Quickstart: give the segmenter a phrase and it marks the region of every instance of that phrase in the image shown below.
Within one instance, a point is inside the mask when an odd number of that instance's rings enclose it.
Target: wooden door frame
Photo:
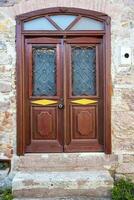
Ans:
[[[25,124],[24,115],[25,111],[24,96],[24,92],[25,88],[24,87],[24,71],[25,59],[24,61],[25,54],[24,49],[25,39],[29,37],[43,36],[56,37],[61,36],[65,37],[84,36],[94,36],[99,37],[100,35],[103,39],[103,45],[104,53],[103,51],[104,69],[105,85],[104,94],[104,149],[105,153],[110,154],[111,152],[111,47],[110,26],[111,28],[110,21],[111,21],[109,16],[103,13],[89,10],[73,8],[61,7],[57,7],[53,8],[49,8],[35,11],[16,16],[16,50],[17,52],[16,71],[17,101],[17,155],[24,155],[25,151]],[[96,20],[104,22],[105,27],[105,31],[61,31],[61,30],[50,32],[52,31],[23,31],[23,25],[24,21],[27,21],[31,19],[40,17],[51,14],[70,14],[81,15],[85,17],[89,17]]]

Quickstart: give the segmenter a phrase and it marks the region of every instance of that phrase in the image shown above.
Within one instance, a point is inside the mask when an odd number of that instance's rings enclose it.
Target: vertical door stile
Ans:
[[[27,42],[24,44],[26,45],[25,58],[26,58],[25,61],[25,74],[29,74],[29,76],[25,76],[25,89],[24,93],[25,105],[25,111],[28,110],[26,111],[30,110],[29,102],[28,100],[30,95],[31,97],[32,87],[32,66],[31,68],[32,64],[32,48],[31,44],[27,44]],[[31,110],[30,112],[25,112],[25,118],[26,120],[24,121],[26,125],[26,127],[24,124],[25,130],[25,141],[26,145],[29,145],[30,144],[31,136],[30,128],[31,124],[30,119],[30,114]],[[30,127],[29,125],[30,123]]]
[[[65,106],[64,113],[65,119],[64,124],[65,128],[64,135],[64,152],[66,152],[66,149],[69,144],[71,140],[70,139],[70,129],[69,125],[70,121],[70,108],[69,104],[70,98],[70,87],[71,75],[70,71],[71,59],[70,49],[70,45],[65,41],[67,41],[65,38],[64,43],[64,96]]]
[[[105,89],[104,80],[105,80],[104,73],[104,60],[102,59],[103,57],[103,43],[101,42],[98,46],[97,50],[98,58],[98,62],[99,68],[98,66],[99,71],[98,69],[99,78],[98,85],[102,86],[99,89],[99,94],[100,102],[99,106],[100,110],[99,108],[100,112],[97,114],[99,114],[99,118],[102,119],[98,121],[98,127],[101,131],[102,130],[98,136],[99,142],[102,145],[104,145],[104,131],[105,133],[104,124],[104,113],[105,115],[104,108],[104,87]]]
[[[64,134],[63,132],[64,136],[64,147],[62,148],[65,148],[67,137],[67,122],[66,124],[67,120],[67,93],[66,82],[67,84],[66,77],[67,70],[66,61],[67,63],[66,57],[66,53],[67,47],[65,43],[65,41],[63,38],[62,43],[62,50],[63,56],[62,54],[63,62],[63,91],[64,107]]]
[[[56,75],[57,79],[57,85],[58,97],[59,95],[58,99],[57,112],[58,125],[60,133],[59,135],[58,133],[58,139],[63,149],[64,147],[64,136],[63,132],[64,128],[64,122],[63,109],[58,109],[58,105],[64,103],[63,100],[64,100],[63,97],[64,93],[63,88],[64,81],[63,83],[63,60],[62,55],[63,55],[62,51],[63,53],[63,43],[61,39],[59,44],[57,44],[57,71]],[[63,150],[64,152],[64,149]]]

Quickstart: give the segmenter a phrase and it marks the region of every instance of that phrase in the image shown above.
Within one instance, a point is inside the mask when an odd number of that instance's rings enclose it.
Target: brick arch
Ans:
[[[20,21],[28,20],[34,18],[44,15],[63,13],[79,14],[82,15],[87,16],[92,18],[93,17],[94,19],[106,22],[108,25],[110,22],[111,21],[109,16],[104,13],[96,11],[84,9],[79,8],[59,7],[50,7],[52,8],[48,8],[37,10],[30,12],[19,15],[16,16],[16,20],[17,20],[19,24],[19,20]]]
[[[81,8],[85,9],[92,10],[109,14],[110,10],[110,2],[106,0],[70,0],[71,1],[63,0],[37,0],[23,0],[19,3],[14,5],[14,6],[7,8],[8,10],[8,14],[9,12],[11,16],[14,17],[17,15],[18,15],[29,12],[41,9],[53,7],[68,7]]]

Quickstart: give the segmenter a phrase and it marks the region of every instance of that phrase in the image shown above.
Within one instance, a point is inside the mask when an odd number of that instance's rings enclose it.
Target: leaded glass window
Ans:
[[[24,22],[24,30],[56,30],[56,29],[46,18],[42,17],[43,18],[39,18],[31,20],[30,21]]]
[[[44,96],[42,95],[48,96],[52,96],[56,95],[56,47],[39,47],[35,46],[34,48],[33,46],[33,95],[36,96]]]
[[[62,14],[60,15],[56,15],[46,16],[34,19],[24,22],[24,30],[28,31],[29,30],[34,30],[32,31],[39,30],[52,30],[50,31],[60,30],[61,32],[61,29],[64,30],[70,26],[71,28],[69,29],[74,31],[81,30],[104,30],[104,23],[100,21],[90,18],[86,17],[82,17],[82,15],[80,19],[78,18],[81,16],[69,15]]]
[[[55,16],[51,16],[51,18],[58,26],[64,30],[73,22],[76,17],[77,16],[69,15],[53,15]]]
[[[89,18],[83,17],[70,29],[73,30],[104,30],[104,24],[102,22]]]
[[[95,54],[96,50],[95,47],[72,47],[72,86],[72,95],[76,96],[89,95],[96,95],[96,52]]]

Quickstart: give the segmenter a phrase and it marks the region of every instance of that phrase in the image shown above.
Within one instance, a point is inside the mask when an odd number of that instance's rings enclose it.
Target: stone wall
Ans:
[[[16,15],[35,10],[51,7],[63,6],[68,7],[74,7],[88,9],[102,12],[108,14],[111,18],[111,35],[112,55],[111,59],[112,65],[112,82],[113,86],[112,105],[112,152],[119,155],[119,159],[122,164],[124,164],[122,170],[120,166],[118,173],[122,174],[126,163],[130,163],[131,168],[132,167],[131,163],[133,162],[134,148],[134,75],[134,6],[134,0],[37,0],[0,0],[0,69],[0,153],[8,152],[12,146],[15,153],[16,149],[16,102],[15,98],[16,94],[15,83],[15,68],[16,62],[15,39],[15,17]],[[129,47],[131,50],[132,58],[130,64],[122,64],[121,59],[121,47]],[[134,173],[134,166],[133,171]]]
[[[13,146],[13,142],[15,144],[16,127],[15,120],[16,111],[15,96],[15,68],[16,62],[15,41],[15,20],[10,17],[3,9],[0,9],[0,152],[4,153]]]

